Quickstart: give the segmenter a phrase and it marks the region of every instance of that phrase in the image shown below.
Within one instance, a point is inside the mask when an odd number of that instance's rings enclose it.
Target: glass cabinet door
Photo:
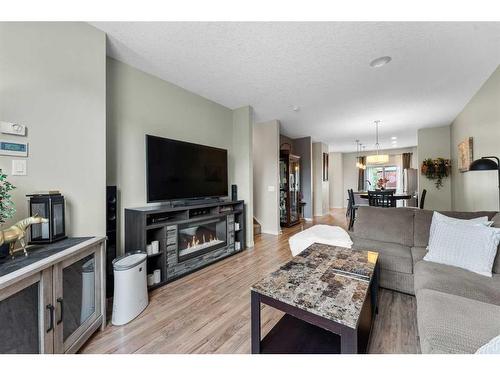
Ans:
[[[56,352],[61,353],[68,351],[81,335],[85,331],[93,324],[100,315],[101,311],[100,306],[100,296],[95,292],[100,290],[100,286],[101,280],[99,272],[95,271],[100,269],[99,263],[100,259],[94,248],[88,251],[73,258],[56,265],[54,273],[54,279],[56,310],[56,323],[55,344]]]
[[[26,354],[49,353],[53,352],[54,307],[51,303],[51,270],[47,270],[22,280],[0,291],[0,354]]]
[[[286,159],[280,159],[280,168],[279,166],[280,174],[280,222],[285,223],[288,221],[287,214],[287,208],[288,204],[287,199],[288,173],[287,168],[288,168],[288,164]]]
[[[300,182],[299,159],[292,157],[290,159],[290,171],[289,184],[290,206],[290,222],[295,222],[299,220],[300,196]]]

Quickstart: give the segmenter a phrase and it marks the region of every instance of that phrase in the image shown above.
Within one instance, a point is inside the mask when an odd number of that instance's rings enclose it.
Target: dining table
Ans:
[[[407,193],[395,193],[392,195],[392,199],[397,200],[407,200],[412,198],[412,195]],[[357,194],[363,199],[369,199],[368,192],[358,192]]]

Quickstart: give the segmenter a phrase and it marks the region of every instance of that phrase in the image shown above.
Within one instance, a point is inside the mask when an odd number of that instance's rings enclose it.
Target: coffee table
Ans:
[[[251,287],[251,349],[253,354],[262,353],[340,353],[345,354],[366,352],[374,316],[377,310],[378,278],[378,252],[362,251],[315,243],[281,267]],[[261,304],[268,305],[287,313],[261,341]]]

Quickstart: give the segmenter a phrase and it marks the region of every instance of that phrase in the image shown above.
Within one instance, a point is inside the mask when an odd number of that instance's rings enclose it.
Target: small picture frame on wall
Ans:
[[[323,153],[323,181],[328,181],[328,173],[329,157],[328,153]]]
[[[469,169],[469,167],[473,160],[473,137],[469,137],[464,140],[458,144],[458,170],[461,172],[467,172]]]

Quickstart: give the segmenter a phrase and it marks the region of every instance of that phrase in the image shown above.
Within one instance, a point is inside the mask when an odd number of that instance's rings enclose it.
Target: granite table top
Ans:
[[[356,328],[363,305],[369,290],[371,280],[373,276],[378,256],[377,252],[353,250],[324,244],[314,243],[290,261],[251,287],[252,290],[266,296],[352,328]]]

